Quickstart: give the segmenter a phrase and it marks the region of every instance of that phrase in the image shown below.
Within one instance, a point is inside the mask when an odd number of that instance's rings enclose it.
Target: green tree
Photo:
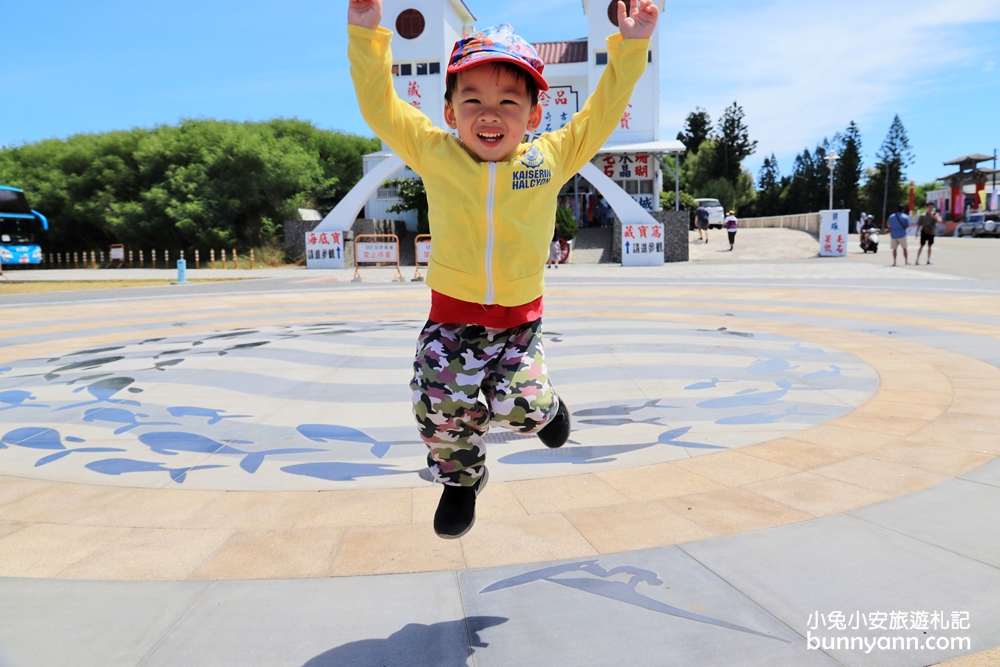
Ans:
[[[556,224],[559,229],[559,236],[568,241],[572,239],[577,235],[579,227],[574,215],[572,207],[563,207],[561,206],[556,208]]]
[[[417,234],[430,234],[428,210],[429,206],[425,189],[422,179],[398,178],[386,181],[385,185],[397,188],[397,196],[401,201],[386,210],[392,212],[404,212],[412,210],[416,211],[418,219]]]
[[[709,114],[702,108],[696,106],[696,110],[692,112],[687,116],[683,130],[677,134],[677,140],[681,141],[686,147],[688,156],[695,155],[705,141],[711,137],[712,133],[712,123]]]
[[[913,161],[912,150],[904,127],[898,115],[896,115],[882,144],[876,155],[878,161],[873,169],[868,172],[868,179],[865,185],[865,197],[869,210],[882,212],[883,221],[896,209],[896,205],[909,201],[905,189],[905,170]]]
[[[855,122],[851,121],[844,134],[834,138],[834,145],[839,144],[839,153],[840,159],[836,162],[834,177],[834,207],[851,210],[850,218],[852,222],[859,219],[861,209],[860,186],[862,171],[862,145],[860,131]]]
[[[692,212],[697,208],[698,204],[694,197],[682,190],[680,193],[680,210],[685,211]],[[660,200],[660,205],[663,210],[674,210],[675,193],[673,190],[665,191],[661,191]]]
[[[697,198],[713,198],[718,199],[726,211],[732,210],[736,208],[737,200],[737,191],[729,181],[724,178],[716,178],[705,184],[697,193]]]
[[[781,214],[781,194],[782,190],[780,168],[773,152],[770,157],[766,157],[758,175],[758,191],[756,211],[759,216],[772,216]]]
[[[697,193],[701,191],[708,182],[716,178],[714,170],[718,145],[714,139],[704,140],[696,153],[688,155],[683,164],[684,181],[688,192]]]
[[[742,170],[741,165],[743,160],[756,152],[757,140],[750,140],[748,128],[744,121],[744,113],[741,107],[734,101],[732,105],[726,108],[718,123],[715,159],[713,173],[716,178],[723,177],[735,187]]]
[[[281,222],[292,217],[298,207],[314,207],[326,214],[362,176],[362,155],[380,148],[377,140],[321,130],[302,120],[277,119],[266,122],[237,122],[206,120],[183,120],[179,125],[72,136],[64,140],[53,139],[0,150],[0,181],[24,188],[35,208],[48,216],[53,226],[43,244],[48,252],[106,247],[109,243],[123,243],[131,247],[172,249],[222,247],[245,248],[280,243]]]

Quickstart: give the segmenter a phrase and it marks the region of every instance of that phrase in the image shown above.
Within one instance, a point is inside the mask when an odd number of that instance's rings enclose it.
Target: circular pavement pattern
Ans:
[[[0,409],[6,413],[0,432],[0,474],[29,478],[118,486],[231,490],[320,490],[426,486],[426,453],[409,410],[409,377],[419,320],[380,320],[306,323],[155,337],[6,363],[0,375]],[[556,388],[571,407],[575,428],[569,445],[557,451],[544,448],[536,437],[496,428],[486,436],[492,479],[499,481],[538,478],[610,470],[672,461],[750,445],[795,433],[843,415],[867,401],[878,388],[878,373],[860,358],[827,346],[775,334],[665,322],[628,322],[613,318],[548,318],[547,359]]]

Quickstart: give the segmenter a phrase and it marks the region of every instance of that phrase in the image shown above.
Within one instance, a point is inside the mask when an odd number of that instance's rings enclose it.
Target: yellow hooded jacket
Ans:
[[[619,34],[608,38],[608,63],[597,86],[581,111],[561,130],[544,134],[530,144],[520,144],[507,162],[482,162],[470,153],[456,136],[432,125],[428,117],[399,98],[394,90],[391,69],[390,31],[381,27],[374,30],[348,25],[351,72],[363,117],[379,138],[422,177],[427,194],[433,246],[426,281],[430,288],[458,300],[489,305],[518,306],[535,301],[544,291],[544,269],[552,236],[558,192],[563,184],[591,160],[618,125],[637,82],[645,69],[649,40],[623,40]]]

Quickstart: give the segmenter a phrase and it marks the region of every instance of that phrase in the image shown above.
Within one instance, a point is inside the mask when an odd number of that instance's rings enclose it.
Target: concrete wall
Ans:
[[[684,211],[672,211],[662,210],[650,213],[653,218],[664,224],[664,258],[666,263],[689,261],[688,233],[689,229],[689,214]],[[612,246],[611,261],[615,263],[621,263],[621,236],[622,232],[621,221],[616,217],[614,221],[614,227],[612,239]]]
[[[357,234],[395,234],[400,239],[400,266],[415,266],[415,250],[413,246],[414,235],[407,233],[405,222],[394,220],[382,220],[362,218],[355,221],[350,230],[344,233],[345,242],[344,251],[346,269],[355,267],[353,240]],[[305,234],[314,229],[320,221],[299,221],[286,221],[284,226],[285,236],[285,244],[290,250],[293,257],[299,258],[305,255]]]

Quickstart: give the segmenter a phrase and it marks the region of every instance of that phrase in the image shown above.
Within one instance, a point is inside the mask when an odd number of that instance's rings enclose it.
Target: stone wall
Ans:
[[[688,235],[689,229],[689,213],[684,211],[663,210],[649,213],[653,218],[664,224],[664,255],[666,263],[689,261]],[[615,216],[612,243],[611,261],[615,263],[621,263],[621,221]]]
[[[357,234],[394,234],[400,239],[400,266],[415,266],[414,236],[408,233],[404,222],[395,220],[360,219],[355,220],[350,230],[344,233],[344,246],[345,268],[355,268],[353,239]],[[321,221],[308,221],[297,220],[284,222],[284,241],[292,256],[297,259],[303,259],[305,254],[305,234],[319,225]]]

